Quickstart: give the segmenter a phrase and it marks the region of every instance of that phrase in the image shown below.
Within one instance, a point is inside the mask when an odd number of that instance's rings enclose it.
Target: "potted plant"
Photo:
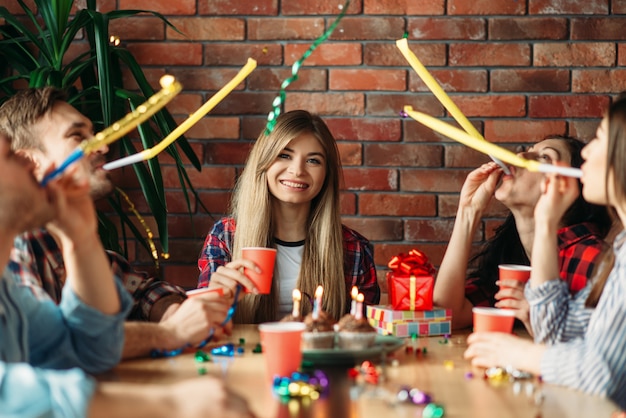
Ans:
[[[97,131],[119,119],[154,93],[142,70],[130,52],[122,47],[115,45],[115,39],[110,39],[108,27],[111,20],[149,12],[171,26],[165,17],[158,13],[144,10],[117,10],[104,13],[96,11],[96,0],[87,0],[85,8],[71,15],[74,0],[33,0],[38,10],[32,10],[21,0],[17,0],[25,15],[25,22],[14,16],[4,7],[0,7],[0,18],[4,18],[5,24],[0,29],[0,60],[4,65],[0,70],[0,103],[16,92],[16,85],[40,87],[49,85],[64,89],[69,92],[69,102],[92,120]],[[144,164],[134,164],[134,171],[158,229],[160,242],[164,252],[168,253],[167,207],[159,162],[155,157]],[[121,221],[122,246],[116,226],[104,213],[99,213],[100,233],[105,247],[128,255],[126,227],[154,257],[154,248],[151,240],[145,238],[146,232],[139,230],[127,215],[119,191],[108,199]],[[150,148],[175,128],[175,121],[167,110],[162,110],[137,129],[143,148]],[[166,150],[175,159],[181,185],[191,214],[189,193],[195,193],[181,159],[181,151],[196,169],[201,170],[201,164],[185,138],[181,138]],[[86,40],[86,51],[69,60],[68,48],[82,32]],[[124,88],[121,71],[124,67],[128,68],[141,92],[134,92]],[[119,141],[119,151],[122,156],[137,152],[132,140],[126,137]]]

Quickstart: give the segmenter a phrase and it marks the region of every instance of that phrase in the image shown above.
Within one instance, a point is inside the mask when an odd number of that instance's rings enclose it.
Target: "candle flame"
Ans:
[[[315,297],[317,298],[321,298],[323,294],[323,287],[320,285],[319,284],[315,292]]]
[[[358,288],[355,286],[353,286],[351,292],[351,297],[354,301],[357,298],[358,294]]]
[[[364,295],[361,293],[359,293],[357,297],[357,301],[358,303],[362,303],[364,300]]]
[[[300,301],[301,299],[301,293],[298,289],[294,289],[292,293],[293,302],[294,301]]]

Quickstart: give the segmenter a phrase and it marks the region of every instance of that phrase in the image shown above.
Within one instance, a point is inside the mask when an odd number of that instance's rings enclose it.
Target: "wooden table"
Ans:
[[[331,418],[354,417],[370,418],[397,417],[421,417],[421,407],[409,404],[393,404],[389,402],[403,384],[415,387],[431,395],[434,401],[445,408],[445,417],[516,418],[533,417],[608,417],[618,409],[610,400],[586,395],[577,391],[531,381],[535,394],[528,396],[525,382],[520,383],[521,393],[515,393],[514,384],[507,382],[497,385],[478,376],[469,379],[466,374],[473,371],[463,356],[466,346],[466,334],[455,334],[445,343],[442,337],[419,338],[418,342],[420,349],[426,347],[428,353],[417,355],[399,349],[393,356],[399,361],[397,366],[389,365],[384,368],[384,380],[377,387],[367,386],[359,388],[348,377],[346,368],[324,368],[331,381],[330,396],[313,401],[292,400],[282,403],[272,395],[270,382],[266,375],[263,355],[251,353],[259,339],[256,325],[235,326],[231,341],[238,345],[239,338],[245,338],[245,354],[234,358],[220,358],[217,363],[202,363],[209,374],[224,377],[229,388],[246,398],[255,414],[261,418],[327,417]],[[101,381],[169,383],[198,375],[199,364],[195,362],[193,352],[172,358],[135,360],[123,362],[111,372],[99,377]],[[537,404],[537,397],[544,399]]]

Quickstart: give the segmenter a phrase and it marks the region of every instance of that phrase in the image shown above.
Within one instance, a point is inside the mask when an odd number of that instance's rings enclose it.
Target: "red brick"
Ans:
[[[435,97],[431,95],[422,95],[392,94],[370,93],[367,96],[367,103],[366,112],[368,115],[381,116],[397,116],[405,105],[412,105],[414,109],[427,112],[431,115],[435,116],[439,116],[443,115],[443,107]]]
[[[189,212],[189,208],[187,207],[187,203],[185,199],[183,191],[175,190],[177,191],[166,191],[167,213],[172,214],[178,213],[185,214]],[[196,212],[196,199],[194,195],[189,192],[189,202],[192,213]]]
[[[281,13],[287,15],[314,15],[318,14],[323,15],[338,15],[342,10],[343,2],[327,2],[316,0],[300,0],[298,1],[285,1],[281,2]],[[346,12],[348,14],[357,14],[361,13],[363,0],[355,0],[350,3]]]
[[[371,168],[345,168],[344,173],[345,189],[350,190],[386,191],[398,190],[398,175],[397,170],[393,169]]]
[[[302,64],[304,66],[312,66],[316,65],[321,66],[358,65],[362,63],[362,48],[360,44],[348,43],[337,43],[327,44],[323,43],[314,49],[310,56],[305,59]],[[308,42],[305,44],[289,44],[285,45],[285,64],[290,65],[301,59],[304,54],[311,46]]]
[[[361,193],[359,197],[359,214],[364,215],[409,216],[431,216],[435,215],[435,198],[431,195],[407,194]]]
[[[589,121],[590,120],[575,120],[569,122],[568,131],[568,135],[574,136],[583,140],[587,142],[595,138],[596,131],[601,120],[599,117],[598,119]]]
[[[7,8],[8,12],[13,15],[25,15],[24,10],[19,4],[16,0],[0,0],[0,6]],[[37,14],[37,8],[34,0],[25,0],[26,6],[35,14]]]
[[[340,199],[341,215],[356,215],[356,195],[353,193],[342,192],[340,195]]]
[[[444,148],[444,159],[445,163],[444,166],[448,168],[475,168],[489,161],[489,157],[479,152],[460,144],[458,145],[449,145]]]
[[[202,45],[193,43],[173,42],[167,43],[135,43],[129,44],[127,48],[134,56],[140,65],[202,65]]]
[[[383,243],[379,244],[375,244],[374,248],[375,262],[377,265],[386,266],[389,260],[394,256],[400,253],[406,253],[415,247],[415,243],[399,244],[388,244]],[[448,243],[442,244],[436,244],[420,243],[419,248],[429,259],[431,263],[436,266],[440,263]]]
[[[409,66],[407,61],[394,43],[371,43],[369,42],[365,44],[364,57],[364,64],[371,66]],[[419,44],[413,43],[408,46],[419,59],[422,64],[428,66],[442,66],[446,64],[446,46],[443,44]]]
[[[345,225],[359,232],[371,241],[398,241],[403,239],[403,223],[401,219],[379,218],[365,218],[357,217],[347,218],[343,217],[342,221]]]
[[[490,66],[526,66],[530,65],[530,46],[526,44],[496,43],[484,43],[474,44],[468,43],[466,44],[451,44],[449,47],[449,65],[454,66],[477,66],[481,67]]]
[[[203,240],[176,239],[178,240],[170,240],[169,250],[170,252],[170,257],[167,263],[185,263],[190,265],[197,264],[198,256],[203,246]],[[150,261],[149,255],[144,261]],[[197,280],[197,275],[193,278]]]
[[[587,67],[606,66],[614,66],[616,59],[616,51],[614,43],[589,42],[587,43],[539,43],[534,45],[533,60],[535,66],[556,66],[560,67],[577,66]]]
[[[208,167],[204,166],[201,173],[194,169],[187,170],[191,183],[195,189],[224,189],[229,190],[233,188],[235,183],[235,167]],[[178,176],[178,172],[175,166],[162,166],[162,173],[165,188],[173,188],[180,187],[180,181]]]
[[[591,95],[568,95],[564,96],[529,96],[529,117],[550,118],[591,117],[602,117],[610,102],[609,96]]]
[[[397,166],[420,167],[441,167],[442,163],[443,148],[438,145],[406,144],[390,144],[367,144],[365,147],[365,166]]]
[[[478,0],[469,1],[465,0],[448,0],[447,7],[447,11],[449,15],[523,15],[526,11],[526,0],[508,1]]]
[[[363,146],[359,143],[351,143],[341,142],[337,144],[339,150],[342,166],[361,166],[363,161],[362,160],[362,150]]]
[[[176,77],[182,84],[186,91],[193,90],[203,90],[216,91],[220,89],[235,77],[239,70],[235,68],[197,67],[199,68],[179,68],[173,67],[170,73]],[[242,90],[246,82],[245,80],[237,86],[234,90]]]
[[[62,61],[65,66],[79,56],[86,52],[90,49],[89,45],[85,42],[79,41],[81,42],[74,42],[69,45],[68,49],[63,57]]]
[[[528,14],[535,14],[608,14],[608,0],[581,1],[579,0],[529,0]]]
[[[223,142],[211,141],[206,143],[205,148],[205,162],[208,164],[230,165],[235,164],[243,165],[247,157],[252,146],[250,142],[235,141]]]
[[[285,105],[285,111],[300,109],[306,109],[311,112],[323,115],[364,115],[364,95],[361,93],[291,93],[287,95]]]
[[[163,279],[168,282],[182,287],[189,290],[197,287],[197,280],[199,273],[196,265],[175,265],[165,264],[162,268]]]
[[[262,116],[246,116],[242,118],[241,129],[241,136],[243,139],[256,140],[261,132],[264,131],[267,123],[267,115]]]
[[[171,18],[170,21],[182,34],[178,33],[168,26],[166,30],[167,39],[176,40],[207,40],[211,41],[222,40],[229,41],[245,39],[245,20],[237,18],[196,17],[188,18]]]
[[[300,39],[305,40],[314,39],[320,36],[324,31],[324,18],[318,18],[249,18],[247,21],[247,34],[248,40],[296,40]]]
[[[278,11],[278,0],[255,0],[254,2],[237,0],[210,0],[208,1],[200,1],[198,5],[198,11],[200,15],[277,15]]]
[[[196,14],[196,0],[179,0],[175,1],[169,0],[150,0],[149,5],[143,0],[118,0],[119,5],[118,10],[131,9],[147,9],[167,15],[191,15]]]
[[[562,135],[566,134],[567,130],[566,122],[557,120],[553,121],[533,120],[511,120],[498,119],[485,121],[484,136],[489,142],[504,143],[536,142],[549,135]]]
[[[203,100],[202,95],[198,94],[180,93],[166,106],[169,112],[174,115],[189,115],[194,112],[203,104]]]
[[[564,18],[552,18],[526,17],[514,18],[507,17],[503,18],[490,18],[488,22],[488,38],[491,40],[524,40],[545,39],[564,40],[568,38],[568,21]]]
[[[166,74],[163,68],[153,68],[143,67],[142,70],[145,76],[148,83],[153,89],[158,90],[160,87],[159,81],[162,76]],[[122,73],[123,83],[125,88],[131,90],[139,90],[139,88],[132,73],[126,68],[122,68]]]
[[[401,125],[399,119],[365,118],[327,118],[325,122],[337,140],[379,141],[399,141],[401,138]]]
[[[407,142],[450,142],[450,139],[445,136],[439,134],[422,124],[409,118],[403,123],[404,141]],[[469,120],[480,133],[482,130],[482,122],[474,120]],[[448,119],[444,121],[458,128],[462,128],[453,120]],[[430,110],[427,110],[429,114],[436,116]]]
[[[622,14],[626,14],[626,1],[622,0],[613,0],[611,3],[611,14],[614,15]]]
[[[122,42],[129,40],[164,40],[165,36],[165,24],[161,19],[154,17],[138,16],[111,20],[109,24],[109,34],[119,36]]]
[[[198,216],[190,217],[187,215],[177,215],[173,216],[169,216],[168,219],[169,234],[170,238],[187,238],[192,237],[198,239],[199,241],[203,241],[212,228],[216,220],[208,216]]]
[[[215,115],[221,115],[225,114],[232,115],[268,113],[272,108],[272,102],[276,96],[276,93],[235,92],[228,95],[224,100],[217,105],[211,113]]]
[[[400,179],[401,190],[415,192],[429,192],[433,191],[442,192],[456,192],[460,191],[462,185],[468,173],[466,170],[450,170],[442,169],[438,170],[428,169],[406,169],[401,172]]]
[[[620,66],[626,66],[626,44],[618,44],[618,61],[617,65]]]
[[[488,117],[492,116],[497,117],[510,116],[508,117],[525,116],[526,112],[526,101],[524,96],[518,95],[489,95],[487,96],[458,96],[454,98],[456,104],[467,117]]]
[[[449,240],[450,235],[451,235],[454,223],[453,219],[438,219],[425,219],[415,220],[411,219],[405,221],[404,230],[404,239],[408,241],[425,242],[432,241],[436,242]],[[482,231],[478,230],[474,235],[473,241],[479,240],[482,235]]]
[[[329,88],[333,90],[368,90],[405,91],[407,84],[405,70],[379,69],[331,69],[329,75]]]
[[[559,70],[535,69],[510,69],[495,69],[491,71],[491,91],[496,92],[566,92],[570,90],[570,71],[565,69]]]
[[[199,194],[200,201],[201,201],[210,213],[217,217],[218,216],[226,214],[229,212],[229,205],[232,197],[230,192],[221,192],[223,191],[215,192],[208,192],[200,191]]]
[[[604,18],[597,17],[583,18],[575,18],[571,19],[571,40],[582,40],[586,41],[593,40],[606,40],[610,41],[619,40],[626,40],[626,35],[623,29],[626,22],[626,17],[613,16]]]
[[[592,69],[588,70],[572,70],[572,92],[589,93],[619,93],[624,90],[626,83],[626,69],[610,69],[595,70]]]
[[[471,40],[481,40],[486,38],[486,24],[484,19],[470,18],[455,18],[445,17],[437,18],[427,17],[429,18],[420,17],[418,18],[408,18],[407,30],[411,39],[416,39],[423,40],[427,39],[444,40],[456,39]]]
[[[235,139],[239,138],[239,119],[235,117],[212,117],[209,112],[209,116],[203,118],[192,126],[186,134],[187,138],[210,139]],[[181,118],[177,118],[178,122],[180,123],[185,119]]]
[[[458,195],[442,195],[438,196],[438,215],[440,218],[451,217],[455,217],[458,207]],[[483,214],[483,218],[494,217],[503,217],[510,212],[506,207],[495,199],[492,199]]]
[[[345,17],[339,24],[330,36],[331,40],[375,40],[379,41],[384,39],[393,40],[401,38],[404,32],[404,18],[396,17]]]
[[[444,91],[449,92],[486,92],[488,87],[487,74],[487,70],[454,70],[447,69],[443,70],[436,70],[430,71],[431,75],[435,78]],[[430,91],[421,79],[417,73],[411,71],[409,85],[409,91],[419,91],[421,92]]]
[[[292,76],[291,69],[283,68],[257,68],[248,78],[248,88],[251,90],[263,90],[276,92],[280,90],[282,82]],[[301,91],[325,91],[327,87],[327,70],[314,68],[316,69],[300,69],[298,72],[298,78],[287,87],[288,91],[298,90]]]
[[[444,0],[364,0],[364,13],[371,15],[379,14],[382,15],[411,15],[415,14],[420,15],[442,15],[445,13]]]
[[[257,65],[281,65],[283,61],[282,46],[277,44],[231,43],[209,43],[204,45],[204,65],[238,65],[242,66],[247,63],[248,58],[252,58],[257,61]]]

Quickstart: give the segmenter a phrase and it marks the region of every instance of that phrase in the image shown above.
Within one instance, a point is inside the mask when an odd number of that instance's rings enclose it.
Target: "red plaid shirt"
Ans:
[[[367,239],[352,229],[342,225],[344,252],[344,272],[347,292],[355,285],[364,296],[364,303],[373,305],[378,304],[380,300],[380,290],[377,279],[373,255],[373,248]],[[207,287],[212,273],[219,267],[231,261],[231,250],[236,227],[233,218],[223,218],[215,224],[212,230],[207,236],[198,261],[199,272],[198,287]],[[348,292],[347,299],[351,298]]]
[[[596,262],[605,245],[596,228],[592,223],[582,223],[561,228],[558,232],[560,275],[561,279],[567,282],[571,293],[575,293],[585,287],[587,279],[591,277]],[[472,278],[466,283],[465,296],[476,306],[493,306],[498,288],[495,284],[488,286],[480,286],[476,283],[476,279]]]

